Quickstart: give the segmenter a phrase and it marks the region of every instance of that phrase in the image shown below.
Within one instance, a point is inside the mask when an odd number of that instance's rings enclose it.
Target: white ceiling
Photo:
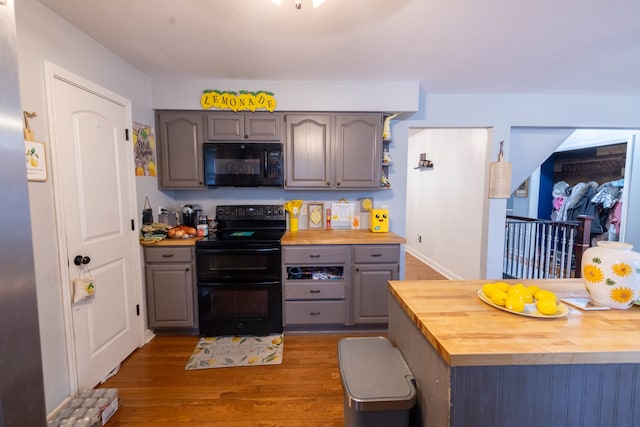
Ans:
[[[419,81],[427,93],[517,93],[623,95],[640,95],[640,0],[327,0],[318,9],[312,9],[311,0],[303,0],[302,10],[295,10],[294,0],[283,0],[279,7],[269,0],[39,0],[44,4],[151,77],[260,80]]]

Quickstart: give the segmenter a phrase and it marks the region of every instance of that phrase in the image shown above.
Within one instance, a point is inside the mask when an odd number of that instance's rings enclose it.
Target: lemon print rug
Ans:
[[[227,367],[281,364],[282,360],[284,340],[283,334],[273,334],[265,336],[234,336],[204,337],[200,339],[186,365],[184,370],[192,370]]]

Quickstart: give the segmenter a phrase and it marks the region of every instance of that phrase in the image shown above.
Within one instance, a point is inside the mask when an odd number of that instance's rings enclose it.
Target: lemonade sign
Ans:
[[[259,91],[255,92],[245,91],[224,91],[209,89],[203,91],[200,102],[203,109],[207,110],[213,108],[224,110],[239,111],[244,111],[248,110],[253,112],[259,109],[263,109],[273,113],[276,107],[276,101],[273,93],[266,91]]]

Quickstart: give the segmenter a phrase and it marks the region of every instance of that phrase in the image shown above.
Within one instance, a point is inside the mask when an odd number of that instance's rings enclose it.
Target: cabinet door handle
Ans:
[[[309,255],[310,257],[311,258],[315,258],[313,259],[320,258],[321,255],[317,254],[313,254]]]
[[[310,290],[309,292],[312,294],[318,294],[322,291],[320,290]]]
[[[372,254],[369,256],[374,257],[380,257],[383,255],[380,253],[375,253],[377,254]]]
[[[163,254],[162,257],[165,258],[169,258],[174,257],[174,254]]]
[[[312,316],[318,316],[322,313],[315,311],[317,312],[310,312],[309,314]]]

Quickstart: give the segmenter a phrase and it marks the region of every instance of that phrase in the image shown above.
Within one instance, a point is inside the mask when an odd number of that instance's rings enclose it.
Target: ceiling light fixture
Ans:
[[[320,6],[325,0],[312,0],[313,9],[314,8],[316,8]],[[302,8],[302,0],[295,0],[295,8],[299,10]],[[272,0],[275,4],[280,5],[281,5],[282,1],[283,0]]]

